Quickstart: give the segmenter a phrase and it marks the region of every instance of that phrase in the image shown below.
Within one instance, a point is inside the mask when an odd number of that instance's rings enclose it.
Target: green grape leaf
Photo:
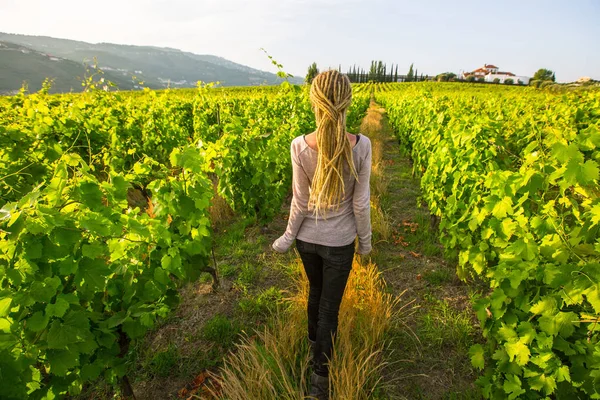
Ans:
[[[85,182],[80,184],[76,192],[82,203],[88,207],[93,210],[97,210],[103,207],[102,201],[103,197],[103,194],[96,182]]]
[[[110,253],[110,262],[113,262],[125,256],[128,246],[128,242],[122,239],[111,239],[107,242]]]
[[[43,244],[39,241],[35,241],[33,242],[28,242],[27,248],[26,251],[27,258],[30,260],[34,260],[38,259],[42,257]]]
[[[514,342],[508,342],[504,344],[504,346],[510,358],[510,361],[516,361],[519,366],[523,366],[528,363],[531,355],[529,347],[521,340]]]
[[[68,309],[69,309],[70,305],[64,298],[58,296],[54,304],[48,304],[46,307],[46,314],[50,317],[57,317],[62,318],[65,314]]]
[[[579,159],[575,158],[568,162],[564,175],[565,180],[571,185],[581,184],[582,185],[586,185],[591,184],[599,179],[599,171],[598,164],[594,161],[588,160],[583,164]]]
[[[584,292],[584,293],[588,302],[591,304],[597,314],[600,314],[600,288],[598,285],[594,285],[590,287]]]
[[[116,200],[123,200],[127,198],[127,193],[131,185],[123,176],[117,175],[111,175],[111,183],[113,187],[112,193]]]
[[[522,394],[526,392],[522,387],[521,380],[516,375],[512,374],[507,374],[502,387],[505,393],[509,395],[508,399],[512,400],[518,398]]]
[[[135,339],[141,337],[146,333],[147,329],[139,322],[130,318],[123,323],[123,330],[131,339]]]
[[[528,378],[528,382],[531,388],[537,391],[541,391],[543,389],[547,396],[551,394],[556,390],[556,382],[554,378],[550,376],[546,376],[544,373],[539,375]]]
[[[498,336],[504,340],[507,341],[518,338],[517,334],[514,329],[510,328],[510,327],[503,324],[499,329],[498,332]]]
[[[84,257],[87,257],[93,259],[98,258],[104,256],[106,251],[106,247],[103,245],[99,243],[93,243],[91,244],[84,244],[82,247],[82,253]]]
[[[159,283],[165,285],[169,284],[169,278],[167,273],[161,268],[155,268],[154,273],[154,280]]]
[[[49,350],[46,352],[47,362],[50,367],[50,373],[51,373],[57,376],[66,376],[69,370],[78,366],[79,364],[79,354],[68,350]]]
[[[41,331],[47,327],[49,320],[49,316],[40,311],[34,313],[31,317],[26,320],[27,328],[33,332],[37,332]]]
[[[56,293],[57,289],[61,284],[60,278],[56,277],[45,278],[43,282],[38,281],[34,282],[31,286],[30,293],[34,300],[38,302],[46,303],[50,302],[52,298]]]
[[[530,361],[534,364],[543,369],[545,369],[548,365],[548,361],[550,361],[553,357],[553,353],[551,352],[544,352],[537,355],[531,357]]]
[[[60,274],[65,275],[70,275],[76,273],[78,269],[78,264],[72,257],[68,257],[65,259],[60,261],[59,266],[59,270]]]
[[[110,221],[106,218],[96,213],[88,212],[83,215],[80,221],[82,227],[92,233],[97,235],[106,237],[111,235],[112,229],[112,225]]]
[[[79,288],[86,288],[91,291],[100,290],[104,289],[106,282],[106,278],[111,272],[110,268],[103,259],[94,259],[84,258],[81,262],[78,270],[75,276],[75,281]]]
[[[11,298],[6,297],[0,299],[0,317],[5,317],[9,314],[11,306],[12,300]]]
[[[93,362],[95,363],[84,365],[81,369],[81,378],[87,381],[92,381],[98,378],[103,371],[104,369],[103,365],[102,365],[97,362]]]
[[[469,354],[471,361],[472,365],[476,368],[480,370],[483,370],[485,366],[485,360],[483,347],[479,344],[474,344],[476,345],[471,346],[469,350]]]
[[[53,349],[65,349],[74,343],[79,343],[89,340],[93,340],[93,336],[90,331],[89,320],[83,312],[69,312],[62,322],[59,320],[54,320],[47,335],[48,348]]]
[[[555,298],[550,296],[546,296],[540,300],[534,305],[532,306],[530,310],[533,314],[544,315],[552,315],[556,313],[557,309],[557,302]]]
[[[563,365],[557,370],[556,375],[556,381],[559,382],[568,381],[566,382],[571,382],[571,378],[569,370],[569,366]]]
[[[590,211],[591,219],[591,220],[594,226],[595,225],[600,224],[600,203],[591,207]]]
[[[503,219],[507,217],[507,215],[512,215],[514,211],[513,210],[512,205],[513,203],[511,197],[505,196],[499,201],[495,204],[492,210],[493,216],[499,219]]]
[[[567,338],[571,336],[574,332],[576,326],[579,326],[579,319],[576,313],[570,312],[560,312],[554,317],[554,321],[558,330],[560,334],[563,338]]]

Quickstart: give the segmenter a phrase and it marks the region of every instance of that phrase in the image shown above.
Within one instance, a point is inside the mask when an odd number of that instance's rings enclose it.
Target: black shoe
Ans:
[[[310,397],[319,400],[329,400],[329,377],[323,377],[314,373],[311,376],[311,388],[309,394]]]
[[[309,346],[309,365],[312,367],[314,363],[315,354],[316,342],[308,338]]]

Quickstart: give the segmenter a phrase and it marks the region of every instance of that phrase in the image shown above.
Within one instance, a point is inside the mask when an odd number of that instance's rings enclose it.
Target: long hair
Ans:
[[[331,70],[319,74],[314,78],[310,90],[310,98],[315,114],[317,127],[316,132],[318,151],[318,158],[316,170],[310,187],[309,205],[317,216],[326,214],[327,210],[333,207],[339,207],[345,193],[344,176],[344,166],[347,165],[352,175],[358,180],[358,176],[354,165],[351,144],[346,134],[346,121],[347,111],[352,99],[352,90],[349,78],[335,70]]]

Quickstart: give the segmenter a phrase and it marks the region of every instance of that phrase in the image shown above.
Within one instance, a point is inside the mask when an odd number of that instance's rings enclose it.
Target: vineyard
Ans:
[[[203,294],[210,302],[230,279],[239,311],[257,317],[240,328],[208,309],[211,321],[201,328],[203,341],[230,339],[202,369],[211,370],[194,385],[197,394],[208,374],[213,378],[211,394],[227,398],[302,398],[306,350],[303,335],[306,282],[294,257],[270,263],[296,278],[291,287],[253,288],[258,268],[270,243],[248,240],[249,231],[267,232],[283,220],[291,183],[289,147],[292,138],[315,129],[307,88],[285,84],[279,87],[222,90],[209,85],[193,90],[118,92],[95,90],[76,95],[22,94],[0,100],[0,399],[84,397],[101,381],[124,398],[133,396],[135,369],[154,368],[153,377],[161,374],[159,362],[175,351],[166,350],[139,367],[132,354],[173,322],[173,318],[188,301],[189,288],[201,281],[217,292]],[[404,398],[389,381],[387,335],[410,324],[402,314],[411,300],[401,295],[412,283],[395,284],[391,264],[410,273],[408,259],[447,263],[462,281],[457,287],[477,293],[464,315],[470,330],[459,356],[471,360],[478,398],[600,398],[600,176],[600,92],[554,94],[528,88],[436,83],[394,84],[357,84],[348,118],[349,132],[362,131],[375,139],[372,207],[375,249],[371,262],[356,261],[340,316],[340,346],[332,361],[335,398]],[[419,222],[408,221],[394,205],[406,197],[409,178],[419,182]],[[378,124],[389,123],[393,139],[367,123],[375,118]],[[400,157],[411,167],[413,176],[400,181]],[[391,340],[389,347],[410,345]],[[293,291],[284,300],[280,290]],[[388,113],[376,110],[372,99]],[[178,396],[187,398],[189,387]]]

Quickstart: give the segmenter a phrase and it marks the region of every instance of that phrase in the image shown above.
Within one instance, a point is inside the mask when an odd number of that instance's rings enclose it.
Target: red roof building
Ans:
[[[484,64],[484,66],[476,69],[470,72],[463,72],[459,75],[459,79],[466,80],[471,77],[472,77],[479,81],[504,83],[504,81],[509,79],[513,81],[513,83],[528,84],[530,78],[521,76],[517,76],[511,72],[502,72],[498,71],[498,67],[494,65],[490,64]]]

